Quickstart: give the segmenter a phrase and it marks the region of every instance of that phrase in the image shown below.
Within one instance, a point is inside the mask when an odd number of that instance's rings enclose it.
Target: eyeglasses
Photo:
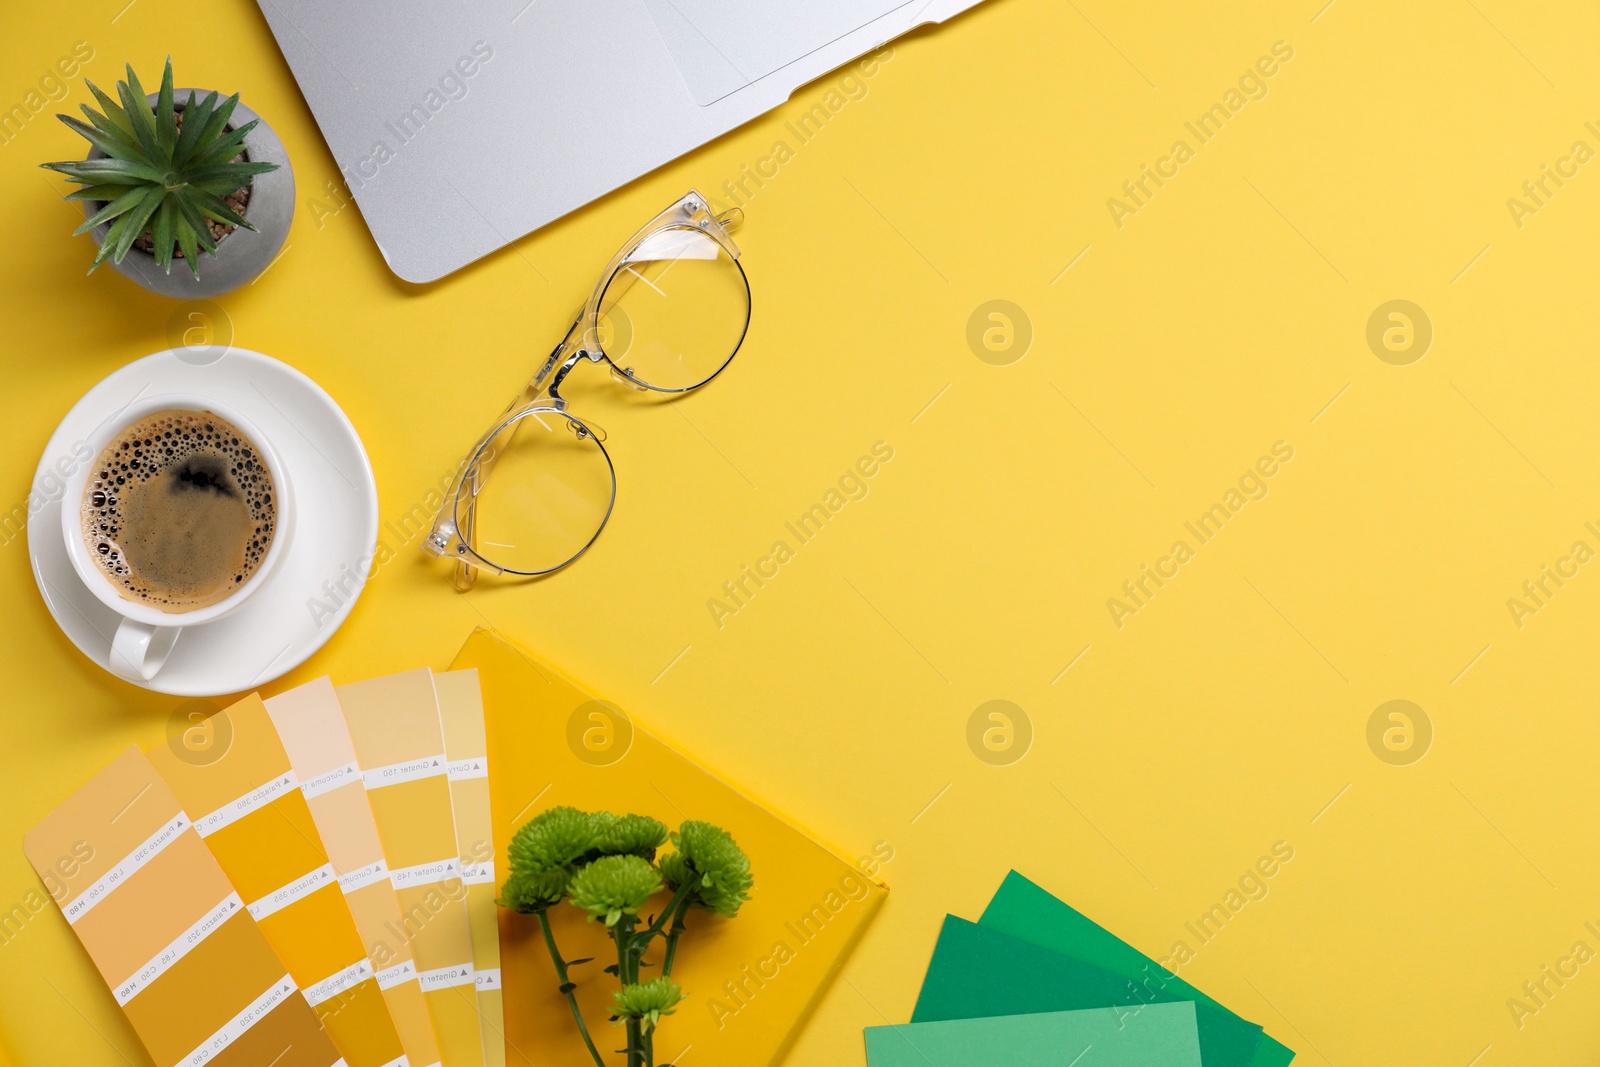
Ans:
[[[672,394],[698,389],[719,374],[739,350],[750,320],[750,289],[730,232],[743,220],[738,207],[713,216],[703,196],[692,190],[635,234],[614,256],[566,334],[492,428],[480,438],[458,470],[423,547],[428,553],[456,560],[454,583],[461,592],[474,587],[479,569],[517,576],[539,576],[561,569],[582,555],[596,540],[611,515],[616,493],[615,470],[603,444],[605,432],[570,413],[559,389],[568,374],[584,360],[607,364],[614,378],[632,388]]]

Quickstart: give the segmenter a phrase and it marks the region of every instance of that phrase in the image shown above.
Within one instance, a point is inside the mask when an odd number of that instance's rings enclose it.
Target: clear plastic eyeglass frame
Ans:
[[[723,371],[741,346],[748,327],[750,303],[749,284],[730,233],[743,221],[739,207],[713,215],[704,197],[692,189],[632,236],[608,263],[592,293],[562,339],[492,427],[480,437],[458,469],[422,548],[426,553],[455,560],[454,586],[465,593],[475,585],[479,570],[530,578],[560,570],[584,554],[604,529],[615,503],[615,469],[604,445],[605,432],[570,413],[559,389],[568,374],[583,361],[607,364],[613,377],[632,388],[670,394],[683,394],[706,384]],[[508,450],[525,420],[532,418],[562,424],[580,439],[593,440],[610,475],[610,496],[591,536],[566,558],[539,569],[519,569],[485,555],[476,538],[478,501],[499,459]],[[617,363],[605,350],[601,320],[635,283],[656,287],[631,265],[644,261],[661,262],[678,255],[694,258],[719,257],[719,250],[728,257],[743,289],[743,322],[738,325],[737,338],[719,362],[714,355],[694,380],[670,385],[645,380],[648,374]]]

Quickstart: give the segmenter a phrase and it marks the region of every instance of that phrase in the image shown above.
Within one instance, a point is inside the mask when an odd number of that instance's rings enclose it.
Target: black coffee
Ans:
[[[220,602],[248,581],[265,559],[276,529],[276,497],[271,475],[255,445],[229,422],[205,411],[169,410],[152,414],[127,427],[102,452],[86,486],[81,511],[83,536],[93,558],[125,599],[167,612],[187,612]]]

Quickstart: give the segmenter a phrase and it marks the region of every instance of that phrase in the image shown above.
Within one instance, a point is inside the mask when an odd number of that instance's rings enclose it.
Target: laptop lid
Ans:
[[[871,15],[894,0],[861,0],[853,6],[828,0],[744,0],[797,19],[794,11],[815,6],[819,14],[787,51],[760,40],[746,17],[711,26],[712,39],[751,80],[736,87],[700,52],[671,45],[644,0],[258,0],[378,247],[395,274],[411,282],[435,281],[775,107],[800,86],[922,23],[942,21],[978,0],[914,0],[851,28],[840,7]],[[672,0],[703,22],[714,15],[715,3]]]

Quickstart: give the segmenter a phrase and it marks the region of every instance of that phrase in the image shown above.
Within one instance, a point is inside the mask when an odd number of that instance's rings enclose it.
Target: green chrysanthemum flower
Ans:
[[[590,815],[572,807],[557,807],[540,813],[517,830],[508,849],[511,872],[542,873],[572,864],[594,846],[594,824]]]
[[[567,867],[559,867],[543,872],[514,871],[504,883],[499,904],[523,914],[531,914],[559,902],[566,894],[572,871]]]
[[[633,854],[649,860],[654,858],[655,851],[668,840],[668,828],[656,819],[644,815],[632,814],[619,817],[606,812],[594,814],[594,843],[599,852],[605,855]]]
[[[748,898],[753,884],[748,857],[725,831],[709,823],[692,821],[684,823],[670,838],[676,850],[661,857],[660,869],[667,883],[675,891],[686,883],[693,886],[690,899],[699,906],[727,918],[734,917]]]
[[[673,1014],[677,1006],[684,998],[681,988],[671,978],[657,977],[644,982],[625,986],[614,992],[613,1011],[620,1019],[640,1019],[648,1028],[652,1028],[658,1023],[661,1016]]]
[[[608,927],[615,926],[622,916],[637,916],[651,897],[664,888],[658,871],[642,858],[630,855],[600,857],[579,870],[570,881],[569,892],[573,904],[590,912],[593,918],[603,919]]]
[[[588,814],[571,807],[559,807],[540,813],[517,830],[508,848],[509,875],[502,889],[501,903],[521,913],[533,913],[558,902],[565,896],[575,863],[594,848],[594,822]]]

